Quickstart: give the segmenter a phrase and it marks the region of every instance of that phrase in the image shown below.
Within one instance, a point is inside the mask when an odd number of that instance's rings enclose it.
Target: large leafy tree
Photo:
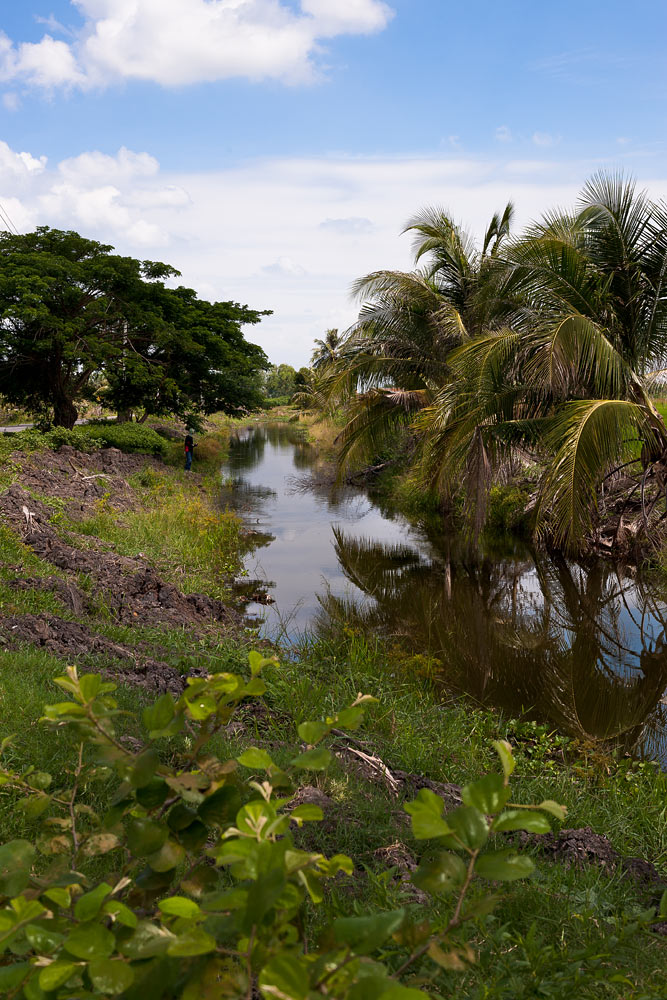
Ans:
[[[140,261],[112,253],[113,247],[70,233],[43,227],[24,235],[0,234],[0,392],[8,399],[36,412],[49,412],[57,425],[72,427],[78,416],[77,402],[103,387],[108,401],[121,410],[141,406],[149,412],[183,414],[237,408],[254,401],[256,394],[252,376],[267,364],[262,350],[244,341],[240,326],[258,321],[262,314],[233,303],[205,303],[191,289],[167,289],[164,282],[179,273],[166,264]]]

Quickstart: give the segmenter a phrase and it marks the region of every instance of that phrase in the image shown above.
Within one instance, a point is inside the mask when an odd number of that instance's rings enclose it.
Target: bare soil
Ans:
[[[104,498],[111,498],[115,510],[128,510],[137,504],[137,495],[126,479],[148,465],[164,469],[160,462],[145,455],[127,455],[112,447],[88,455],[65,445],[57,452],[42,451],[32,456],[15,456],[24,464],[14,483],[0,495],[0,518],[44,561],[58,572],[39,578],[22,574],[21,567],[14,567],[15,576],[9,585],[18,590],[38,589],[53,592],[73,616],[92,619],[84,624],[48,615],[27,615],[0,620],[0,635],[10,647],[26,642],[67,657],[104,654],[118,662],[118,672],[124,681],[138,683],[158,691],[183,689],[179,672],[142,652],[140,643],[134,648],[114,643],[95,632],[93,621],[96,609],[103,605],[107,613],[117,624],[180,627],[202,631],[239,628],[244,622],[239,612],[204,594],[185,594],[161,577],[154,567],[141,556],[131,558],[115,554],[112,546],[92,537],[71,535],[66,541],[52,522],[54,507],[48,500],[56,499],[68,517],[76,522],[94,514]],[[80,584],[82,574],[86,584],[85,591]]]

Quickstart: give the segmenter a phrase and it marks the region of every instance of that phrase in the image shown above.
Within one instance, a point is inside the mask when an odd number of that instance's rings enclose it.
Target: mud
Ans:
[[[136,495],[126,478],[148,466],[165,469],[159,462],[145,455],[128,455],[110,447],[89,455],[64,445],[57,453],[45,451],[33,456],[16,455],[17,464],[24,463],[16,481],[0,495],[0,520],[7,524],[38,557],[58,571],[42,577],[26,576],[21,566],[12,567],[15,577],[8,585],[18,591],[33,590],[50,591],[76,618],[94,618],[102,606],[111,620],[124,625],[157,625],[187,628],[199,632],[242,627],[244,620],[238,612],[204,594],[185,594],[166,580],[141,556],[131,558],[118,555],[111,544],[70,531],[64,539],[51,519],[60,509],[74,522],[95,513],[106,498],[112,498],[114,510],[129,510],[136,505]],[[95,632],[94,624],[82,624],[46,614],[5,617],[0,620],[0,635],[11,648],[26,642],[62,657],[104,656],[117,665],[107,669],[107,673],[158,692],[170,690],[178,694],[184,686],[180,673],[150,654],[141,642],[131,647],[116,643]]]
[[[53,616],[27,614],[18,616],[7,616],[3,618],[0,630],[5,648],[18,648],[26,643],[67,660],[84,658],[91,656],[106,658],[109,662],[108,666],[100,667],[97,659],[95,669],[109,677],[160,693],[169,691],[178,696],[184,690],[185,682],[180,673],[166,662],[157,660],[149,655],[149,650],[154,652],[154,647],[141,642],[131,646],[116,642],[94,632],[85,625]]]

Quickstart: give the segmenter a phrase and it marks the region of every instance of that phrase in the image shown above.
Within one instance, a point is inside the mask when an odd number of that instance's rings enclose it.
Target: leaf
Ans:
[[[135,763],[128,776],[132,786],[139,789],[148,785],[151,781],[160,762],[158,752],[153,748],[148,748],[136,758]]]
[[[57,961],[50,964],[41,970],[38,981],[41,989],[47,992],[54,991],[67,982],[77,969],[76,964],[69,962]]]
[[[422,862],[418,869],[412,876],[412,882],[420,888],[434,895],[450,892],[460,888],[465,880],[467,872],[466,866],[459,856],[448,852],[442,852],[436,857]]]
[[[331,729],[326,723],[318,721],[300,723],[298,727],[297,732],[301,740],[312,746],[316,745]]]
[[[58,932],[51,927],[52,921],[44,921],[43,923],[37,924],[29,924],[25,929],[25,934],[27,939],[35,952],[46,956],[60,946],[64,939],[64,934]]]
[[[106,902],[103,906],[103,912],[113,917],[118,924],[134,929],[138,926],[138,919],[134,912],[125,904],[117,900],[112,899]]]
[[[146,818],[132,818],[127,825],[127,845],[132,854],[136,857],[140,857],[156,853],[162,846],[168,837],[168,831],[166,827]]]
[[[29,975],[33,968],[31,964],[27,962],[18,962],[8,966],[0,967],[0,995],[8,996],[16,991],[26,977]]]
[[[114,849],[120,846],[121,842],[115,834],[109,833],[97,833],[90,836],[86,839],[81,849],[83,856],[95,856],[105,854]]]
[[[147,809],[152,809],[161,806],[166,800],[168,796],[169,788],[166,782],[162,778],[154,777],[145,785],[136,789],[136,798],[140,805]]]
[[[561,821],[565,819],[567,811],[567,807],[560,804],[552,800],[544,800],[538,804],[537,808],[545,811],[551,814],[557,819]]]
[[[172,720],[175,714],[175,705],[173,697],[169,692],[160,696],[153,705],[144,709],[142,716],[143,723],[148,732],[151,739],[159,737]]]
[[[113,892],[113,887],[106,882],[102,882],[91,891],[81,896],[77,901],[74,908],[74,913],[76,920],[84,922],[90,920],[97,916],[105,900]]]
[[[169,945],[167,952],[169,955],[177,957],[189,957],[207,954],[216,949],[216,942],[214,938],[200,927],[196,927],[175,938]]]
[[[300,769],[311,770],[325,770],[330,764],[332,760],[332,755],[329,750],[323,747],[317,747],[301,754],[295,758],[290,762],[292,766]]]
[[[339,943],[349,945],[357,954],[368,954],[376,950],[394,933],[400,928],[405,917],[405,909],[382,913],[378,913],[367,916],[340,918],[334,921],[333,928],[335,938]]]
[[[452,831],[453,836],[447,836],[443,841],[444,846],[459,850],[462,846],[475,850],[479,849],[484,846],[488,838],[488,825],[484,816],[479,810],[471,806],[461,806],[447,815],[447,819]]]
[[[275,657],[265,657],[256,651],[251,651],[248,655],[248,659],[252,677],[254,677],[261,672],[264,667],[270,665],[277,665],[278,661]]]
[[[197,903],[184,897],[173,896],[161,901],[158,905],[161,912],[165,914],[172,915],[189,919],[194,919],[201,916],[202,912]]]
[[[535,866],[532,860],[511,850],[502,850],[485,854],[478,858],[475,864],[475,873],[484,878],[500,881],[511,881],[529,876],[534,871]]]
[[[462,789],[462,798],[464,805],[476,807],[483,815],[495,814],[503,808],[509,796],[509,789],[505,784],[503,775],[489,774],[477,781],[465,785]]]
[[[531,810],[511,809],[502,813],[493,821],[492,828],[494,832],[505,832],[517,830],[522,830],[538,834],[549,833],[551,828],[549,821],[542,813]]]
[[[311,803],[306,803],[296,807],[290,812],[290,818],[299,822],[299,826],[304,821],[322,821],[324,817],[321,807]]]
[[[170,933],[148,921],[140,921],[132,936],[119,944],[119,951],[130,959],[142,959],[154,957],[165,953],[173,937]]]
[[[265,751],[255,747],[250,747],[242,754],[236,758],[239,763],[244,766],[251,769],[262,769],[267,770],[275,765],[268,753]]]
[[[464,959],[463,954],[457,949],[453,949],[449,951],[444,951],[437,942],[432,942],[428,949],[428,955],[441,967],[449,971],[460,972],[464,971],[468,968],[468,964]]]
[[[345,709],[338,713],[336,721],[338,727],[344,729],[352,731],[356,731],[359,727],[364,716],[365,712],[364,708],[360,705],[355,705]]]
[[[199,806],[197,812],[201,820],[208,826],[213,825],[224,826],[233,820],[241,805],[240,795],[237,788],[231,785],[224,785],[211,795],[207,796]]]
[[[272,958],[259,974],[258,983],[261,990],[265,997],[283,1000],[307,1000],[309,993],[310,979],[305,962],[301,961],[294,955],[283,953]]]
[[[79,680],[79,688],[82,696],[85,702],[90,702],[94,700],[100,691],[102,680],[99,675],[91,674],[84,674]]]
[[[184,848],[173,840],[169,839],[163,845],[158,852],[149,856],[147,860],[151,867],[155,872],[162,873],[171,871],[185,859],[185,852]]]
[[[421,840],[435,838],[451,833],[450,825],[443,819],[444,801],[430,789],[424,788],[419,790],[417,797],[413,802],[404,805],[404,810],[411,815],[412,832],[416,839]]]
[[[100,959],[89,963],[88,972],[93,985],[103,995],[117,995],[127,991],[134,981],[134,973],[132,967],[120,960]]]
[[[494,740],[493,745],[500,759],[506,781],[508,780],[516,766],[516,762],[514,758],[511,745],[506,740]]]
[[[28,840],[17,839],[8,842],[0,847],[0,894],[12,897],[19,895],[28,885],[31,868],[35,857],[35,849]]]
[[[80,959],[87,959],[103,957],[105,958],[112,954],[115,948],[115,939],[113,934],[105,928],[98,924],[82,924],[74,929],[64,942],[64,948],[71,954]]]

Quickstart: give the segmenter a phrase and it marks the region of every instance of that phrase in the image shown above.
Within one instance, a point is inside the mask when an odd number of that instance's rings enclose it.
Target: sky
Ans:
[[[425,205],[441,205],[471,232],[481,234],[493,212],[514,200],[518,228],[555,206],[572,206],[585,179],[598,170],[623,170],[656,198],[667,198],[667,71],[664,52],[667,6],[664,0],[563,0],[553,3],[530,0],[385,0],[20,0],[0,3],[0,207],[19,232],[46,225],[80,232],[139,259],[163,260],[182,271],[181,281],[209,300],[232,300],[274,313],[246,333],[277,364],[307,365],[314,340],[331,327],[346,329],[358,312],[348,290],[357,277],[382,268],[411,268],[410,238],[401,234],[406,222]]]

